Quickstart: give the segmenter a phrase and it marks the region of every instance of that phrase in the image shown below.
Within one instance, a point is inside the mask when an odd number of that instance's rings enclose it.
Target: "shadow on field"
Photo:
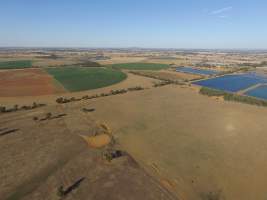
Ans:
[[[65,190],[64,190],[63,186],[60,186],[58,189],[58,196],[63,197],[67,196],[67,195],[80,186],[80,185],[85,179],[85,177],[83,177],[79,179],[70,186]]]

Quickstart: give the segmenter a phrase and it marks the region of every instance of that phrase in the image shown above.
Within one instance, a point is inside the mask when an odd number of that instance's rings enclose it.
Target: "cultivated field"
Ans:
[[[0,71],[0,97],[11,97],[32,96],[36,96],[52,94],[56,94],[65,92],[65,89],[59,84],[49,75],[43,70],[41,69],[23,69],[25,70],[20,70]]]
[[[67,67],[63,68],[47,68],[46,71],[50,74],[58,81],[69,91],[73,92],[78,91],[94,89],[103,87],[118,83],[126,78],[126,74],[122,72],[115,70],[103,68],[86,68],[70,67]]]
[[[60,96],[66,97],[69,98],[74,97],[81,98],[85,95],[92,95],[111,92],[109,91],[113,90],[117,90],[121,89],[134,87],[139,86],[146,88],[150,88],[153,87],[154,83],[159,82],[159,80],[154,79],[136,75],[130,73],[124,72],[127,74],[127,78],[123,81],[120,82],[116,84],[101,88],[94,89],[90,90],[71,93],[66,91],[65,93],[59,94],[40,96],[30,96],[20,97],[19,101],[18,103],[18,99],[16,96],[12,97],[1,97],[0,100],[0,104],[3,105],[10,107],[14,106],[15,104],[24,105],[31,104],[34,102],[39,102],[46,103],[52,105],[56,104],[56,99]]]
[[[18,60],[16,61],[0,61],[0,70],[3,69],[16,69],[31,68],[32,66],[32,61],[26,60]]]

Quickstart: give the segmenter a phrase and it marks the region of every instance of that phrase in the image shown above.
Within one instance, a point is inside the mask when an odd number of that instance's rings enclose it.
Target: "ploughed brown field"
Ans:
[[[65,91],[66,90],[49,75],[42,69],[24,69],[22,70],[9,70],[1,71],[0,74],[0,97],[4,97],[33,96],[37,96],[44,95],[61,93]]]

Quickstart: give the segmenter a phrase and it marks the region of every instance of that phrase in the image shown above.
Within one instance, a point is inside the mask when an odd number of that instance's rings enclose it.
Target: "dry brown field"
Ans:
[[[129,79],[119,84],[109,87],[129,86],[138,82],[142,87],[146,84],[147,90],[60,105],[53,104],[33,111],[20,111],[16,113],[0,115],[0,128],[14,128],[20,131],[0,137],[1,157],[2,184],[0,193],[8,198],[20,196],[33,199],[37,199],[46,196],[48,200],[56,198],[56,190],[59,185],[67,186],[82,177],[86,177],[86,181],[68,198],[73,199],[100,198],[98,188],[107,181],[111,183],[105,188],[102,198],[111,193],[116,200],[118,194],[125,196],[130,192],[129,188],[119,189],[131,180],[130,186],[136,191],[136,195],[142,195],[143,186],[156,195],[148,198],[157,199],[165,189],[179,199],[188,199],[205,200],[210,199],[249,200],[253,199],[264,200],[266,196],[266,176],[267,138],[265,132],[267,128],[266,121],[267,109],[238,103],[227,102],[200,95],[196,90],[189,87],[171,85],[158,88],[152,88],[153,79],[132,75]],[[108,124],[116,143],[116,147],[125,151],[140,165],[138,171],[127,158],[107,166],[102,161],[98,161],[101,151],[91,149],[81,135],[88,136],[94,136],[97,131],[96,124]],[[41,122],[34,122],[33,117],[43,118],[48,111],[54,114],[66,113],[67,117]],[[96,112],[88,113],[83,113],[82,108],[94,108]],[[86,93],[71,93],[78,97]],[[44,97],[43,101],[50,100],[51,96]],[[95,177],[101,177],[98,181],[94,183]],[[116,179],[110,174],[116,174]],[[168,195],[162,199],[169,199]]]
[[[236,103],[220,101],[200,95],[195,91],[177,86],[166,86],[164,87],[120,96],[116,96],[105,99],[94,100],[89,104],[96,109],[93,117],[110,125],[122,147],[126,150],[151,173],[160,177],[166,186],[166,181],[176,195],[181,199],[221,199],[234,200],[238,199],[247,200],[255,199],[260,200],[266,199],[266,187],[267,181],[265,177],[267,173],[266,165],[267,149],[267,137],[265,133],[267,128],[266,120],[267,110],[263,108]]]
[[[63,87],[58,83],[49,75],[43,70],[41,69],[24,69],[22,70],[10,70],[0,71],[0,97],[10,97],[33,96],[37,96],[44,95],[61,93],[65,91]]]
[[[122,156],[110,161],[104,159],[102,155],[108,149],[122,149],[119,147],[114,147],[111,144],[102,148],[96,148],[89,146],[87,142],[80,136],[87,136],[94,137],[97,133],[102,133],[103,129],[90,115],[85,113],[78,109],[58,105],[41,108],[33,111],[28,111],[17,113],[10,113],[6,115],[0,115],[0,195],[1,199],[8,200],[18,199],[25,200],[41,200],[39,199],[51,200],[64,199],[69,200],[73,199],[86,200],[90,199],[95,200],[103,200],[108,199],[112,200],[125,199],[134,200],[138,199],[157,200],[175,200],[175,198],[168,190],[163,187],[159,181],[150,175],[126,152]],[[2,133],[9,130],[14,130],[14,132],[4,135]],[[52,117],[46,120],[47,113],[51,113]],[[53,118],[60,114],[65,114],[64,116]],[[64,191],[64,196],[60,195],[59,191]],[[32,120],[36,116],[39,120]]]

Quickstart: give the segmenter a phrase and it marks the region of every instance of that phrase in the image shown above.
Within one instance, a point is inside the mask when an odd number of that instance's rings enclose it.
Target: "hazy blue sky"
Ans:
[[[148,47],[171,48],[262,48],[267,49],[267,0],[0,0],[0,46],[52,46],[85,47]]]

